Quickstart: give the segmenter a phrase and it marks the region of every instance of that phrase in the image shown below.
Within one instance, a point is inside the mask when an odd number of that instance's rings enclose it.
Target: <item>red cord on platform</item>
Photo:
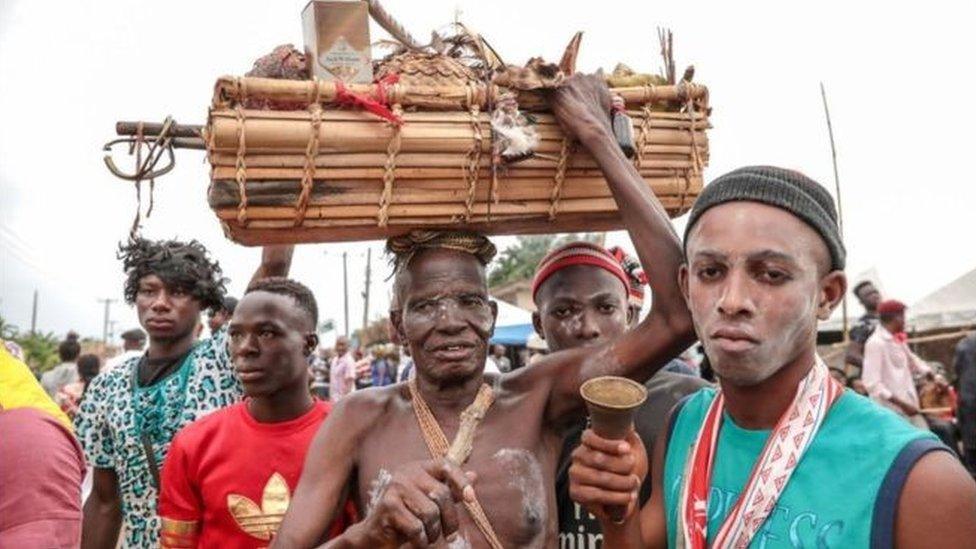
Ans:
[[[336,81],[336,104],[358,108],[370,112],[398,126],[403,123],[402,118],[393,113],[387,105],[386,88],[390,85],[397,83],[399,79],[399,74],[391,74],[377,81],[377,95],[376,99],[349,91],[341,81]]]

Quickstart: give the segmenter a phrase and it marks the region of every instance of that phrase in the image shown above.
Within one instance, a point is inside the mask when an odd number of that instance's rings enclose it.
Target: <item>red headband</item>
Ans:
[[[534,300],[540,286],[551,276],[560,270],[575,265],[587,265],[602,268],[620,280],[624,287],[628,297],[631,295],[629,279],[623,268],[616,258],[601,246],[586,242],[573,242],[551,251],[541,260],[532,283],[532,295]]]
[[[887,300],[880,303],[877,308],[878,314],[896,314],[904,312],[907,308],[905,304],[896,300]]]

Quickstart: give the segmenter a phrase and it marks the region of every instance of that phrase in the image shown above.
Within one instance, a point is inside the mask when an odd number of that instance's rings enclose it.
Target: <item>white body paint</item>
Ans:
[[[533,547],[541,547],[544,541],[548,514],[546,493],[541,466],[535,457],[529,452],[523,449],[502,448],[492,457],[509,476],[509,486],[518,490],[521,494],[522,511],[526,518],[530,518],[539,526],[534,539],[526,546]]]

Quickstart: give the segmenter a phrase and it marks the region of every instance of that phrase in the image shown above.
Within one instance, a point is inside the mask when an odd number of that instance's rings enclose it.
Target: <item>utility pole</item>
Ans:
[[[365,330],[368,324],[369,318],[369,300],[370,290],[371,268],[371,248],[367,248],[366,266],[365,275],[365,288],[363,293],[364,303],[362,328]]]
[[[102,340],[103,344],[107,344],[108,340],[109,325],[110,311],[110,307],[111,303],[115,302],[115,299],[107,298],[97,300],[101,303],[104,303],[103,330],[103,338]]]
[[[344,334],[347,338],[349,335],[349,314],[348,291],[347,262],[347,252],[343,251],[342,256],[343,278],[344,298]]]
[[[31,319],[31,325],[30,332],[32,336],[36,334],[36,326],[38,303],[38,292],[35,288],[33,295],[33,299]]]
[[[837,156],[829,110],[824,85],[821,81],[820,86],[831,148],[838,215],[838,222],[841,239],[843,241],[844,233],[843,212],[837,162]],[[842,298],[843,334],[843,340],[846,344],[849,340],[848,331],[848,322],[847,291]]]

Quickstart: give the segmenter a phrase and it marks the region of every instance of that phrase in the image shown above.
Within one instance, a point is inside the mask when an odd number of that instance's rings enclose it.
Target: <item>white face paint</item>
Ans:
[[[546,493],[541,466],[534,456],[529,452],[523,449],[503,448],[494,454],[493,458],[507,475],[509,479],[509,486],[519,491],[521,495],[521,505],[525,523],[534,529],[534,535],[532,541],[525,546],[530,547],[541,547],[544,542],[545,526],[548,520],[548,513]]]
[[[471,549],[471,545],[468,541],[464,535],[459,533],[455,539],[447,544],[448,549]]]
[[[380,469],[376,478],[371,482],[368,494],[368,498],[366,514],[370,514],[377,504],[385,491],[393,476],[386,469]]]

